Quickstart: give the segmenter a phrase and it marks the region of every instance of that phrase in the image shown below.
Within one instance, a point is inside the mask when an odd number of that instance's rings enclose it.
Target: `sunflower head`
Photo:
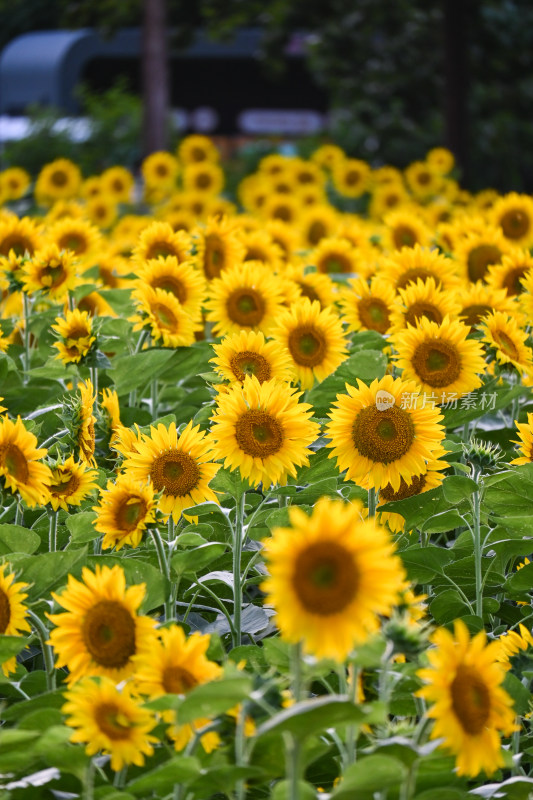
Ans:
[[[27,610],[24,601],[27,596],[24,590],[29,586],[22,582],[15,582],[15,574],[9,571],[9,565],[5,563],[0,566],[0,635],[19,636],[32,630],[26,619]],[[16,669],[16,658],[14,657],[0,664],[3,673],[6,677]]]
[[[92,321],[87,311],[82,312],[78,309],[66,310],[64,319],[60,317],[56,318],[56,323],[50,327],[59,335],[59,340],[52,345],[59,350],[57,357],[65,364],[78,363],[89,354],[96,338],[93,334]]]

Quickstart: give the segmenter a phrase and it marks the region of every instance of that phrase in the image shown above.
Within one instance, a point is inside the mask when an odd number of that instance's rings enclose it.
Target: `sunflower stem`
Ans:
[[[241,566],[241,561],[244,533],[244,520],[245,492],[243,492],[240,498],[237,499],[236,506],[236,520],[234,530],[233,555],[233,596],[234,606],[233,621],[234,625],[233,640],[233,647],[237,647],[241,645],[242,636],[241,631],[242,593]]]
[[[15,525],[23,525],[24,523],[24,514],[20,498],[16,503]]]
[[[150,528],[150,533],[154,542],[155,547],[161,572],[167,583],[167,593],[164,606],[165,610],[165,621],[171,620],[174,615],[174,611],[171,593],[171,584],[170,565],[165,550],[165,545],[158,529],[156,528]]]
[[[153,421],[157,419],[158,401],[158,383],[157,379],[153,379],[151,383],[151,407],[152,419]]]
[[[244,766],[246,762],[245,753],[245,729],[246,711],[245,704],[241,703],[240,707],[237,714],[236,724],[235,745],[235,764],[237,767]],[[244,779],[240,779],[236,784],[235,790],[237,800],[244,800],[246,792]]]
[[[289,786],[289,800],[299,800],[300,796],[301,747],[298,737],[292,734],[286,734],[286,746],[287,778]],[[301,702],[302,696],[302,660],[301,643],[297,643],[291,649],[291,664],[292,692],[295,703]]]
[[[58,516],[59,512],[51,509],[49,511],[49,552],[55,552],[57,549],[57,538]]]
[[[95,768],[94,761],[92,758],[88,763],[85,775],[83,793],[83,800],[94,800],[94,786]]]
[[[30,339],[29,322],[31,315],[31,302],[26,292],[23,292],[23,303],[24,325],[24,365],[23,384],[26,385],[29,379],[30,361]]]
[[[480,526],[480,492],[479,481],[480,475],[479,470],[473,468],[472,477],[479,486],[472,496],[472,504],[473,526],[472,525],[475,574],[475,614],[483,619],[483,590],[482,567],[482,548]]]
[[[375,517],[376,511],[376,492],[374,487],[368,489],[368,519]]]
[[[53,650],[51,646],[47,644],[49,637],[49,631],[39,617],[29,608],[28,613],[33,625],[36,630],[40,640],[45,668],[46,682],[48,691],[53,691],[56,687],[56,679],[54,661]]]
[[[65,428],[54,434],[48,438],[41,444],[41,448],[45,448],[54,443],[58,439],[66,435],[69,431]]]
[[[96,415],[98,404],[98,370],[96,366],[89,367],[90,372],[90,376],[93,387],[94,393],[94,400],[93,411]]]
[[[148,338],[150,334],[148,330],[142,330],[141,332],[134,351],[134,354],[140,352],[144,344]]]
[[[113,782],[113,786],[117,788],[123,788],[126,783],[126,778],[128,767],[124,766],[123,768],[116,772]]]
[[[356,759],[356,725],[349,725],[346,730],[347,766],[348,766],[354,763]],[[355,664],[351,663],[348,668],[349,672],[348,693],[349,700],[355,705],[357,704],[357,687],[359,679],[359,670],[355,668]]]

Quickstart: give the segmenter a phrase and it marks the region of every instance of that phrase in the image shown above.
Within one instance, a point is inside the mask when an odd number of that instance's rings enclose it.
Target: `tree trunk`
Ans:
[[[468,167],[467,97],[468,82],[467,47],[467,3],[463,0],[443,0],[444,14],[444,50],[445,72],[445,144],[454,154],[458,164],[462,171],[463,182],[467,177]]]
[[[168,55],[166,9],[166,0],[143,0],[144,11],[142,37],[142,75],[143,97],[143,152],[145,157],[155,151],[166,149],[168,144],[169,79],[168,74]]]

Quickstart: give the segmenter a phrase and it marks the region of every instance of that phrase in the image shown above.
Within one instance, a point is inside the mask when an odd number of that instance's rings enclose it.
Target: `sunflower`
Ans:
[[[77,415],[76,436],[80,460],[90,467],[96,467],[97,465],[94,457],[95,447],[95,430],[94,426],[96,419],[93,413],[94,404],[96,399],[93,386],[92,381],[88,379],[84,382],[79,382],[77,387],[80,392],[80,398],[76,404],[77,408]]]
[[[130,273],[130,267],[128,261],[120,255],[114,253],[112,249],[98,253],[94,266],[98,269],[98,282],[105,288],[125,288],[129,286],[129,282],[125,276]]]
[[[397,211],[393,211],[384,216],[383,245],[384,249],[392,251],[399,250],[403,248],[412,248],[416,245],[423,247],[428,246],[431,242],[432,238],[431,231],[416,212],[408,206]]]
[[[100,316],[104,316],[117,317],[117,314],[104,297],[96,291],[93,291],[79,298],[76,302],[77,308],[81,311],[86,311],[91,317]]]
[[[438,193],[442,181],[441,176],[428,162],[415,161],[405,169],[405,180],[412,193],[420,200],[424,200]]]
[[[177,160],[171,153],[164,151],[158,151],[151,154],[144,159],[141,165],[141,172],[147,187],[150,188],[160,189],[164,192],[172,191],[175,187],[176,180],[179,170],[179,165]]]
[[[85,205],[85,214],[89,220],[101,229],[108,229],[114,224],[118,217],[118,213],[117,202],[115,198],[107,194],[103,194],[97,197],[90,198]]]
[[[499,642],[486,643],[486,633],[482,630],[471,639],[467,628],[462,620],[454,620],[454,634],[443,628],[438,629],[431,638],[435,648],[428,651],[429,667],[418,671],[419,677],[427,684],[416,694],[434,703],[428,710],[428,716],[436,720],[430,736],[434,739],[443,739],[442,746],[456,756],[457,774],[474,777],[482,771],[490,774],[504,765],[500,744],[500,732],[509,736],[516,728],[512,699],[502,687],[505,672],[497,660],[500,649]]]
[[[97,486],[98,471],[94,469],[88,468],[84,462],[76,462],[72,454],[63,462],[59,462],[52,467],[51,474],[51,482],[49,488],[49,502],[55,512],[60,508],[68,512],[70,506],[79,506]]]
[[[220,166],[211,162],[206,161],[197,163],[185,165],[183,172],[183,184],[185,191],[190,191],[199,192],[212,195],[218,195],[222,190],[224,186],[224,173]]]
[[[394,334],[391,338],[391,343],[397,351],[396,366],[403,370],[403,379],[416,381],[422,391],[431,393],[436,392],[444,398],[451,395],[462,396],[481,386],[481,376],[485,371],[485,363],[483,349],[479,342],[467,338],[470,331],[469,327],[458,321],[445,317],[441,324],[420,317],[416,328],[411,326]],[[436,402],[442,402],[440,396]]]
[[[283,278],[289,281],[296,286],[298,296],[302,298],[307,298],[312,302],[317,300],[320,304],[321,308],[325,308],[333,305],[335,298],[335,285],[329,275],[322,274],[306,266],[307,259],[302,259],[301,263],[291,263],[287,264],[282,273]]]
[[[122,465],[126,473],[139,482],[150,480],[156,492],[162,492],[158,502],[158,508],[165,517],[172,515],[174,522],[178,522],[182,511],[205,501],[218,502],[216,495],[209,487],[210,482],[219,470],[219,465],[213,463],[210,443],[204,432],[190,421],[179,436],[174,421],[167,429],[161,422],[157,428],[151,426],[149,435],[143,434],[135,443],[136,452],[130,451]]]
[[[302,206],[297,197],[290,195],[283,195],[270,192],[268,185],[265,189],[261,189],[260,197],[262,202],[258,203],[256,199],[257,209],[266,220],[280,220],[289,225],[296,225],[300,220],[303,210]]]
[[[519,445],[519,451],[522,455],[510,462],[512,464],[521,465],[533,462],[533,413],[528,413],[527,419],[527,423],[519,423],[515,420],[520,441],[513,440],[514,443]]]
[[[329,415],[331,420],[326,427],[326,434],[331,440],[328,446],[332,448],[330,458],[337,458],[337,466],[342,471],[347,470],[344,480],[352,480],[362,486],[379,489],[390,484],[394,493],[400,490],[402,478],[409,485],[415,477],[426,473],[426,462],[443,454],[441,443],[444,437],[444,430],[440,422],[442,416],[437,409],[425,403],[414,381],[407,381],[387,375],[380,380],[375,379],[369,387],[358,379],[358,388],[346,384],[347,395],[339,394],[334,408]],[[410,402],[403,403],[407,396]]]
[[[251,485],[258,486],[261,482],[266,487],[276,483],[284,485],[289,475],[296,477],[296,467],[308,464],[309,447],[319,435],[319,425],[311,421],[312,409],[308,403],[298,403],[301,394],[295,388],[274,379],[260,383],[255,375],[245,377],[242,385],[237,383],[230,386],[226,393],[219,394],[210,434],[213,449],[212,457],[224,459],[224,466],[232,471],[239,468],[241,474]]]
[[[330,143],[325,143],[312,152],[310,157],[312,162],[315,163],[322,168],[328,170],[332,169],[335,163],[342,162],[346,157],[344,151],[337,145]]]
[[[404,572],[388,533],[373,520],[362,520],[362,504],[358,501],[347,504],[323,496],[315,505],[311,517],[295,505],[289,508],[290,528],[275,528],[270,539],[263,542],[269,576],[260,588],[268,594],[264,602],[275,607],[275,620],[284,639],[294,643],[302,642],[304,651],[318,658],[331,658],[343,663],[356,644],[363,642],[380,627],[379,615],[388,616],[396,603],[405,578]]]
[[[140,232],[137,244],[134,248],[132,255],[136,263],[143,263],[148,260],[163,257],[174,256],[180,263],[190,258],[190,250],[191,244],[189,235],[183,231],[175,232],[167,222],[154,221]]]
[[[69,573],[67,587],[61,595],[52,594],[54,600],[67,612],[47,616],[56,627],[50,632],[50,644],[54,647],[57,657],[57,667],[68,666],[67,683],[72,684],[86,676],[106,676],[119,683],[135,671],[134,657],[140,650],[149,649],[154,641],[154,621],[149,617],[136,614],[145,596],[145,583],[127,587],[124,572],[118,564],[112,567],[96,565],[94,572],[83,566],[81,583]]]
[[[527,655],[531,656],[533,645],[533,637],[530,631],[524,625],[520,623],[518,632],[509,630],[500,636],[498,640],[500,644],[500,652],[498,656],[498,660],[505,671],[512,669],[512,661],[516,655],[520,655],[527,651]],[[525,561],[516,567],[517,571],[530,563],[529,559],[525,557]]]
[[[27,171],[19,167],[11,167],[0,173],[0,186],[4,193],[6,200],[10,201],[20,199],[26,194],[31,182],[31,177]]]
[[[39,203],[50,205],[53,201],[61,199],[68,199],[76,196],[79,192],[82,181],[82,177],[81,172],[78,166],[68,159],[64,158],[59,158],[45,165],[41,170],[38,175],[35,186],[35,195]]]
[[[288,261],[298,248],[300,244],[300,237],[294,227],[286,223],[280,219],[267,220],[264,224],[264,229],[269,235],[274,243],[277,244],[281,251],[285,260]]]
[[[525,344],[528,338],[528,333],[522,330],[514,317],[501,312],[495,312],[484,317],[480,329],[483,333],[481,341],[486,342],[490,349],[494,351],[497,362],[501,365],[512,365],[521,373],[531,373],[533,369],[533,351]]]
[[[513,300],[508,294],[506,289],[497,289],[490,285],[478,281],[455,291],[453,295],[460,305],[460,310],[457,315],[459,319],[469,326],[477,325],[483,317],[496,311],[512,314],[517,310]]]
[[[59,351],[57,356],[64,364],[77,363],[88,354],[96,338],[92,333],[92,322],[87,311],[81,312],[78,308],[72,311],[68,310],[65,313],[65,319],[56,318],[56,324],[51,326],[61,339],[53,345]]]
[[[80,196],[85,199],[95,198],[101,196],[105,191],[100,176],[91,176],[84,180],[80,189]],[[57,201],[54,207],[59,202],[66,202],[64,201]]]
[[[429,151],[426,156],[426,162],[430,167],[441,175],[446,175],[451,172],[455,164],[455,159],[453,154],[449,149],[442,147],[436,147]]]
[[[153,486],[150,482],[142,484],[133,479],[128,475],[122,474],[117,477],[116,482],[108,481],[106,489],[100,491],[100,503],[92,509],[98,514],[94,524],[96,530],[104,534],[102,549],[107,549],[115,547],[118,552],[126,543],[135,548],[139,545],[147,525],[155,522],[156,503]]]
[[[302,241],[305,248],[313,248],[318,246],[324,238],[332,237],[335,233],[339,223],[339,214],[337,210],[329,205],[323,204],[317,205],[302,209],[298,222],[298,226],[301,232]]]
[[[398,300],[391,314],[391,325],[393,333],[410,325],[416,327],[419,319],[424,318],[440,324],[446,316],[456,318],[462,308],[457,299],[451,294],[438,289],[434,278],[429,278],[424,281],[419,278],[416,282],[410,283],[403,289],[398,289]]]
[[[348,356],[342,323],[335,312],[329,308],[321,309],[319,302],[302,298],[278,317],[276,327],[272,332],[273,339],[289,352],[297,377],[303,389],[311,388],[316,380],[320,382],[333,372]]]
[[[154,289],[159,289],[169,293],[175,297],[185,312],[192,318],[199,318],[206,291],[206,282],[203,274],[194,268],[194,262],[190,261],[179,262],[175,256],[169,256],[165,258],[151,259],[140,265],[137,270],[137,275],[140,282],[146,284]]]
[[[266,230],[245,231],[241,229],[237,231],[240,239],[245,248],[243,261],[259,261],[269,267],[274,271],[279,271],[282,266],[284,259],[283,251],[280,248],[272,239]]]
[[[180,143],[177,151],[177,155],[181,163],[185,165],[199,163],[207,161],[210,162],[217,162],[220,157],[219,151],[212,140],[206,136],[198,134],[193,134],[184,138]]]
[[[368,164],[362,160],[351,158],[345,158],[332,164],[332,180],[335,190],[344,197],[355,198],[359,197],[366,192],[370,184],[371,170]]]
[[[36,222],[28,217],[19,218],[13,215],[12,217],[4,218],[0,217],[0,256],[8,257],[12,249],[17,256],[32,255],[42,244],[41,233],[42,235],[42,227],[38,226]]]
[[[385,525],[394,533],[399,533],[403,531],[405,526],[405,520],[403,516],[395,512],[380,512],[379,507],[386,503],[401,500],[424,493],[441,485],[444,479],[443,471],[450,465],[440,459],[434,458],[426,464],[427,470],[421,474],[413,477],[409,484],[401,477],[399,489],[395,491],[390,483],[381,487],[379,491],[378,507],[378,518],[381,524]],[[436,450],[433,455],[438,454]]]
[[[306,256],[307,263],[316,266],[317,272],[324,274],[353,274],[359,272],[359,259],[358,252],[346,238],[338,236],[323,237],[317,247]]]
[[[142,767],[145,762],[145,756],[151,756],[154,751],[153,744],[159,740],[150,733],[157,721],[154,713],[141,707],[133,697],[131,686],[125,685],[119,690],[111,679],[103,677],[97,680],[90,678],[83,679],[65,693],[66,702],[61,709],[67,717],[65,724],[75,729],[70,738],[70,742],[86,744],[85,751],[89,757],[101,752],[111,756],[110,764],[113,771],[117,772],[131,764]]]
[[[65,218],[58,221],[51,226],[47,232],[47,239],[61,250],[69,250],[80,258],[87,259],[94,255],[101,242],[101,235],[99,229],[87,220],[70,218]]]
[[[161,342],[164,347],[190,346],[195,340],[195,332],[198,328],[198,322],[185,311],[176,297],[169,292],[159,288],[154,289],[147,284],[139,286],[133,295],[137,308],[137,313],[128,319],[134,323],[133,331],[149,329],[154,342]]]
[[[244,245],[241,241],[234,222],[225,217],[219,220],[213,218],[209,218],[205,226],[197,229],[193,237],[196,249],[195,260],[197,267],[202,270],[208,280],[220,277],[223,270],[239,266],[244,259],[246,250]]]
[[[524,289],[523,279],[532,273],[533,263],[533,257],[527,250],[518,248],[514,249],[511,252],[503,256],[500,264],[488,268],[487,285],[497,289],[505,289],[510,297],[514,297],[522,293]]]
[[[402,183],[398,182],[382,186],[378,186],[374,189],[369,206],[369,213],[372,218],[379,220],[394,209],[398,209],[409,200],[409,195]]]
[[[118,203],[131,203],[135,182],[132,173],[127,169],[121,166],[114,166],[105,170],[100,177],[100,179],[103,191],[109,195]]]
[[[221,377],[228,381],[242,383],[247,375],[255,375],[260,383],[272,379],[289,382],[293,379],[294,373],[290,357],[287,351],[275,341],[266,341],[262,331],[244,331],[244,330],[226,337],[218,344],[213,345],[216,357],[209,360],[215,365],[215,369]]]
[[[0,417],[0,474],[4,479],[4,486],[14,494],[18,494],[30,508],[47,502],[49,485],[51,481],[51,473],[49,468],[40,461],[48,454],[46,449],[38,449],[36,436],[26,429],[19,416],[15,423],[5,415]]]
[[[5,563],[0,566],[0,635],[19,636],[32,630],[26,619],[26,607],[23,602],[28,595],[23,591],[29,586],[22,582],[14,583],[15,573],[5,571],[10,567]],[[3,674],[7,677],[16,670],[16,658],[13,657],[0,664]]]
[[[469,233],[457,243],[454,254],[461,268],[464,278],[470,282],[474,283],[479,280],[486,282],[490,267],[501,263],[503,256],[511,251],[511,246],[504,237],[499,228],[486,225],[482,231],[473,231]]]
[[[101,393],[102,397],[100,403],[102,411],[102,415],[107,425],[110,432],[110,446],[115,444],[120,432],[123,428],[120,417],[120,407],[119,400],[116,390],[104,388]]]
[[[79,282],[75,258],[71,252],[59,249],[58,244],[51,243],[36,251],[32,257],[26,261],[23,267],[21,278],[25,291],[29,294],[38,291],[43,292],[50,300],[57,301],[64,299],[69,291],[75,289]]]
[[[284,155],[277,153],[272,153],[265,156],[260,160],[258,168],[260,173],[262,173],[270,177],[278,176],[287,172],[290,170],[291,159]]]
[[[266,333],[274,324],[283,307],[284,295],[284,285],[280,278],[272,274],[271,270],[260,262],[248,261],[239,266],[224,270],[219,278],[213,280],[210,286],[210,297],[206,304],[207,320],[213,322],[213,332],[217,335],[227,335],[245,329],[261,330]]]
[[[533,199],[527,195],[513,192],[495,200],[489,215],[492,223],[500,229],[504,237],[512,243],[528,249],[533,243]]]
[[[163,221],[169,224],[174,232],[183,231],[190,234],[196,225],[196,218],[191,212],[185,209],[180,210],[166,211],[162,216],[162,221]]]
[[[170,694],[184,695],[197,686],[215,680],[221,676],[222,670],[217,664],[207,658],[206,653],[210,643],[210,637],[196,632],[187,637],[179,625],[171,625],[158,631],[158,638],[148,651],[140,654],[136,659],[136,668],[134,682],[135,691],[151,699]],[[173,725],[166,731],[174,742],[177,751],[182,750],[197,730],[209,723],[209,719],[199,719],[190,724],[180,725],[175,712],[171,710],[163,712],[163,719]],[[210,752],[217,747],[221,739],[215,731],[204,734],[201,738],[201,742],[206,752]]]
[[[342,289],[339,301],[341,309],[341,318],[347,323],[349,331],[368,330],[374,330],[382,334],[388,333],[391,326],[392,315],[397,301],[394,291],[390,283],[379,276],[374,276],[369,283],[362,279],[352,279],[348,281],[348,286]]]

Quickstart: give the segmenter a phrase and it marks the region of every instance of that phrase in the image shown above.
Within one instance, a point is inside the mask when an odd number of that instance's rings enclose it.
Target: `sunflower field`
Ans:
[[[144,160],[138,178],[119,164],[86,179],[72,160],[55,159],[33,177],[15,166],[0,174],[0,799],[163,800],[452,800],[533,797],[533,737],[532,733],[533,627],[533,198],[525,194],[468,193],[457,182],[452,153],[437,147],[402,171],[352,158],[332,143],[320,145],[307,158],[271,153],[240,181],[235,197],[225,191],[226,169],[212,140],[192,134],[174,152],[156,152]]]

